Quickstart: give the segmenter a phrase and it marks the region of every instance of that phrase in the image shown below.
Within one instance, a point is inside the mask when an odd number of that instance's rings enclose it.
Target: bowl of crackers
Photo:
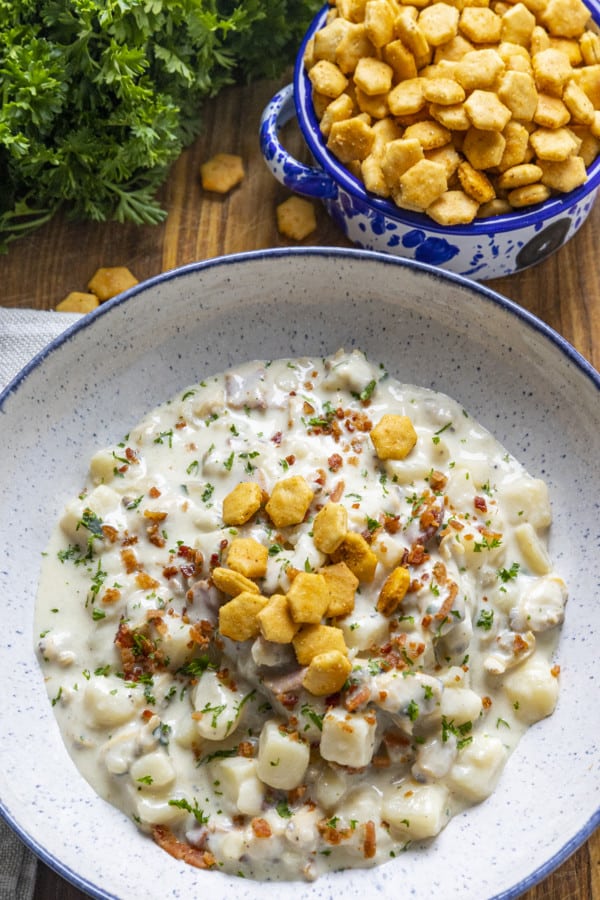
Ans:
[[[419,0],[411,6],[390,0],[334,0],[315,17],[298,52],[293,82],[276,93],[263,112],[260,129],[261,152],[274,177],[297,194],[321,200],[332,218],[355,245],[432,264],[479,281],[505,276],[537,264],[564,245],[582,225],[591,209],[600,185],[600,7],[598,0],[493,0],[488,4]],[[311,163],[300,162],[285,149],[279,131],[295,115],[311,156]]]

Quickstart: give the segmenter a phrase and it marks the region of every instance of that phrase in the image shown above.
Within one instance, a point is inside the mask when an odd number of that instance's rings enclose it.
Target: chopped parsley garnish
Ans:
[[[209,820],[209,816],[206,816],[203,811],[199,807],[197,800],[195,797],[193,807],[186,799],[171,799],[168,801],[168,805],[173,806],[191,813],[200,825],[206,824]]]
[[[505,583],[517,577],[519,572],[520,566],[519,562],[513,562],[509,569],[504,568],[497,570],[497,574],[501,581]]]
[[[494,614],[494,610],[481,609],[476,625],[486,631],[490,631],[493,625]]]

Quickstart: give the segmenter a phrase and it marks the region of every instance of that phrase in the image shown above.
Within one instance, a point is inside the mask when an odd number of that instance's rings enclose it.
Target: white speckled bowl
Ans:
[[[312,87],[303,64],[304,51],[308,42],[324,24],[330,7],[326,3],[310,25],[297,57],[293,83],[275,94],[263,113],[260,132],[261,149],[267,165],[278,180],[296,193],[321,200],[334,221],[356,246],[428,263],[482,281],[508,275],[539,263],[557,250],[573,237],[589,215],[600,186],[600,156],[589,166],[587,182],[571,192],[513,213],[476,220],[468,225],[439,226],[427,215],[403,209],[367,190],[329,150],[320,130],[312,100]],[[280,141],[278,131],[294,114],[316,165],[308,166],[291,156]],[[600,0],[585,0],[591,11],[594,29],[600,27]]]
[[[3,694],[0,740],[0,809],[10,824],[44,861],[93,897],[129,900],[141,891],[147,900],[209,896],[214,900],[262,900],[378,897],[387,900],[403,897],[479,900],[514,897],[550,872],[586,839],[599,822],[600,766],[598,704],[600,513],[596,487],[600,449],[600,376],[560,337],[511,302],[464,279],[392,257],[352,250],[296,249],[225,257],[167,273],[140,285],[81,320],[27,367],[0,397],[0,506],[2,517],[0,672]],[[188,384],[245,359],[331,353],[341,346],[362,348],[400,379],[451,393],[535,473],[548,481],[555,510],[550,549],[571,591],[557,658],[562,668],[560,701],[555,715],[531,728],[509,761],[496,792],[487,801],[453,820],[434,843],[413,849],[378,869],[336,873],[311,884],[254,883],[184,866],[156,848],[123,815],[99,799],[77,771],[61,741],[34,653],[33,613],[40,558],[53,523],[65,502],[82,484],[92,451],[121,437],[147,410]]]

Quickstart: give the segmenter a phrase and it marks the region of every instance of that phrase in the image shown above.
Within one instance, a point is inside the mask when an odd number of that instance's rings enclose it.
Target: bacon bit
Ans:
[[[560,665],[556,664],[551,668],[550,672],[552,676],[556,678],[559,676],[561,669]]]
[[[143,516],[148,519],[154,522],[160,522],[166,519],[168,514],[165,512],[146,509],[143,512]]]
[[[528,642],[523,639],[520,634],[515,634],[513,642],[513,648],[516,656],[528,650],[529,646]]]
[[[314,413],[315,411],[315,407],[307,401],[305,400],[303,404],[303,411],[306,415],[310,415]]]
[[[421,623],[422,628],[426,629],[430,626],[433,619],[433,618],[429,613],[422,618]]]
[[[297,788],[292,789],[287,792],[287,798],[289,803],[292,804],[298,803],[303,797],[306,794],[307,786],[303,784],[296,787]]]
[[[488,507],[485,498],[481,496],[474,496],[474,508],[481,512],[487,512]]]
[[[277,446],[281,445],[282,437],[282,432],[278,431],[271,437],[271,441]]]
[[[135,464],[139,464],[139,457],[137,451],[129,447],[125,447],[125,456],[130,464],[134,465]]]
[[[121,619],[114,642],[119,649],[125,679],[137,681],[144,674],[152,674],[165,668],[165,659],[164,652],[158,649],[156,642],[150,638],[144,628],[132,629]]]
[[[319,484],[321,486],[325,486],[327,478],[327,474],[325,470],[321,468],[317,468],[317,475],[314,479],[315,483]]]
[[[370,688],[365,684],[351,691],[346,697],[344,701],[344,705],[347,711],[352,712],[359,708],[362,705],[368,702],[370,698]]]
[[[341,455],[337,453],[333,453],[328,459],[328,466],[331,472],[337,472],[341,468],[343,464],[343,459]]]
[[[251,827],[254,834],[257,838],[266,838],[271,837],[272,833],[271,827],[265,818],[256,817],[251,820]]]
[[[146,721],[146,722],[153,718],[155,714],[152,710],[146,708],[142,711],[141,716],[142,720]]]
[[[345,414],[345,424],[346,430],[350,432],[357,431],[365,433],[371,431],[373,427],[372,422],[366,414],[362,412],[351,410],[347,410]]]
[[[330,845],[338,845],[345,839],[349,838],[351,833],[349,828],[341,828],[339,829],[335,827],[336,818],[335,817],[329,821],[324,819],[317,823],[317,828],[322,838]]]
[[[108,588],[104,593],[100,601],[105,604],[113,604],[119,601],[121,597],[121,592],[116,588]]]
[[[430,507],[421,513],[419,520],[420,525],[423,530],[427,530],[433,526],[438,524],[438,508]]]
[[[203,648],[208,646],[213,635],[214,629],[211,623],[206,620],[202,620],[193,624],[190,628],[190,637],[192,642]]]
[[[329,496],[329,500],[334,503],[338,502],[341,498],[345,489],[345,481],[341,480],[336,483],[336,484],[333,490]]]
[[[289,455],[285,457],[285,459],[289,466],[293,466],[295,464],[296,458],[294,454],[289,454]]]
[[[436,620],[445,619],[450,614],[456,597],[458,592],[458,586],[455,581],[450,581],[449,584],[448,594],[435,616]]]
[[[168,566],[164,568],[162,573],[164,578],[168,580],[174,577],[178,574],[179,570],[176,566]]]
[[[216,863],[215,858],[211,852],[206,850],[194,848],[191,845],[176,838],[171,829],[164,825],[154,825],[152,828],[152,836],[155,842],[164,850],[173,857],[197,868],[202,869],[211,869]]]
[[[216,672],[216,676],[218,680],[232,691],[237,691],[237,683],[228,668],[224,668]]]
[[[433,470],[430,474],[429,479],[429,484],[432,490],[437,491],[443,490],[447,483],[447,476],[441,472],[437,470]]]
[[[364,825],[365,833],[365,837],[363,847],[363,852],[366,859],[373,859],[376,853],[376,835],[375,824],[371,819]]]
[[[351,442],[351,446],[353,450],[356,454],[361,454],[363,451],[363,443],[362,439],[354,438]]]
[[[102,525],[102,531],[105,538],[111,543],[115,543],[118,538],[118,530],[112,526],[108,525]]]
[[[163,536],[159,531],[159,526],[158,522],[154,522],[147,530],[147,535],[150,542],[154,545],[160,548],[164,547],[166,542]]]
[[[391,535],[395,534],[399,531],[401,526],[400,521],[400,515],[394,515],[384,514],[382,522],[384,530]]]
[[[175,427],[176,429],[180,430],[186,427],[187,427],[187,421],[183,419],[180,419],[176,422]]]
[[[425,652],[425,643],[421,642],[417,642],[411,641],[408,645],[407,652],[409,656],[412,660],[415,660]]]
[[[374,767],[380,769],[387,768],[391,765],[391,761],[387,755],[383,754],[377,754],[372,757],[372,763]]]
[[[160,583],[155,579],[148,574],[144,572],[139,572],[136,576],[135,581],[139,588],[143,590],[150,590],[158,588]]]
[[[349,456],[347,460],[348,464],[349,464],[355,467],[358,467],[360,463],[360,460],[358,456]]]
[[[126,533],[122,541],[122,546],[126,547],[129,546],[134,545],[138,543],[138,537],[134,535],[130,535]]]
[[[238,755],[245,758],[252,758],[254,755],[254,745],[249,741],[241,741],[238,746]]]
[[[383,736],[383,740],[387,748],[397,748],[401,747],[404,748],[409,746],[411,742],[409,737],[399,732],[388,732]]]
[[[154,486],[150,488],[149,492],[149,496],[155,499],[161,496],[161,492],[160,491],[157,487]]]
[[[132,573],[140,570],[140,564],[134,552],[128,549],[123,549],[121,552],[121,558],[127,574],[132,574]]]
[[[487,695],[482,697],[482,707],[486,710],[492,707],[492,699],[488,696]]]
[[[433,574],[437,582],[441,585],[445,584],[447,577],[447,571],[445,566],[443,562],[439,561],[434,564],[433,570]]]
[[[420,565],[428,559],[429,559],[429,555],[422,544],[415,542],[410,549],[407,556],[407,562],[411,565],[416,566]]]

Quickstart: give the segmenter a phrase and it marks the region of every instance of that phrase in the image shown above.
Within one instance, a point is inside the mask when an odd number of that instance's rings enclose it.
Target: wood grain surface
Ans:
[[[70,291],[84,289],[98,266],[127,265],[139,281],[177,266],[230,253],[290,245],[276,230],[275,207],[290,194],[270,176],[260,154],[257,137],[260,114],[279,84],[263,82],[249,87],[228,89],[204,107],[203,135],[180,157],[160,195],[168,216],[161,226],[147,227],[114,224],[73,223],[59,217],[31,236],[13,244],[8,255],[0,257],[0,304],[11,307],[51,309]],[[510,277],[487,284],[523,306],[564,336],[594,366],[600,369],[600,202],[596,204],[586,222],[571,242],[540,265]],[[524,900],[600,900],[600,831],[592,837],[544,881],[523,894]],[[247,174],[241,185],[225,197],[203,193],[199,179],[199,165],[216,152],[240,153],[244,160]],[[81,900],[85,895],[40,863],[34,900]],[[317,207],[318,229],[302,244],[327,246],[351,246],[328,218],[322,206]],[[293,121],[283,130],[284,143],[296,158],[307,159],[297,124]]]

